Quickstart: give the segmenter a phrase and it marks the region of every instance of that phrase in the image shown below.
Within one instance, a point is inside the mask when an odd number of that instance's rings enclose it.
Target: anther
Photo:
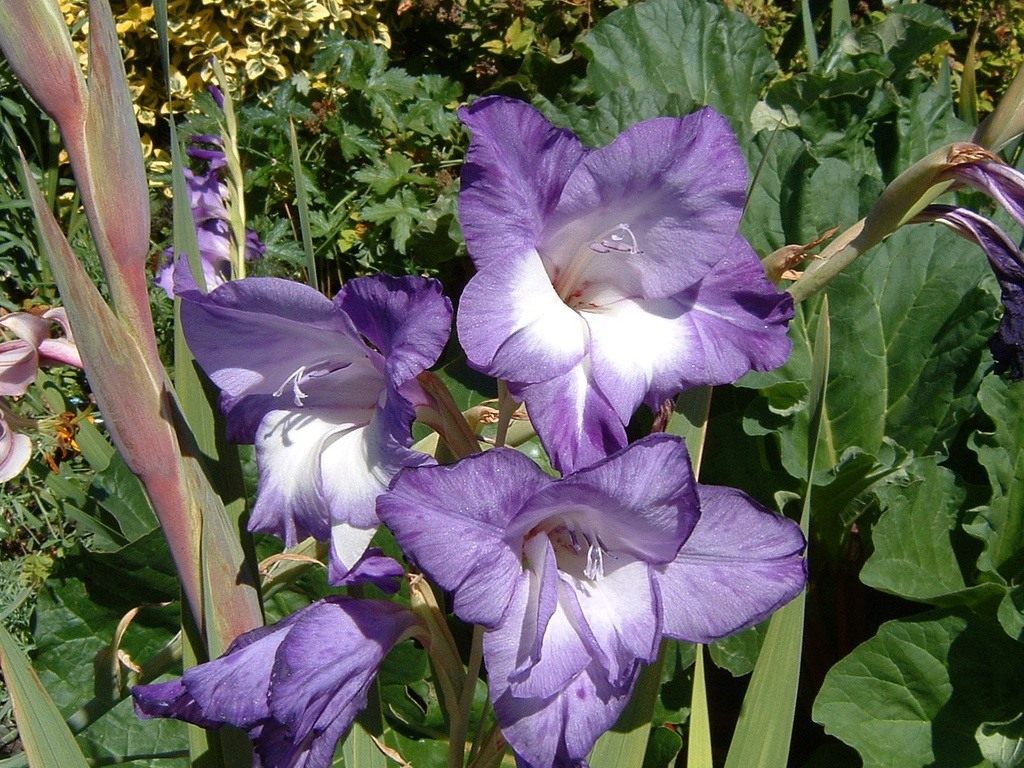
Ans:
[[[621,223],[608,231],[600,240],[589,243],[589,248],[593,251],[599,253],[607,253],[614,252],[635,255],[642,254],[637,239],[627,223]]]

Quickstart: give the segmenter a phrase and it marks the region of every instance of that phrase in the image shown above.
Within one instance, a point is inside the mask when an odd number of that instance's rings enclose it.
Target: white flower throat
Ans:
[[[587,298],[589,283],[586,278],[588,270],[596,257],[610,254],[628,257],[643,254],[639,241],[628,223],[619,223],[578,249],[564,271],[554,277],[554,286],[560,298],[569,306],[575,309],[594,309],[597,305]]]

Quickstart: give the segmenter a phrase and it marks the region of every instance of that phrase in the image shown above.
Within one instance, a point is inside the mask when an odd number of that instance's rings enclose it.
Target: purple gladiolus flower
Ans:
[[[350,280],[332,301],[304,284],[273,278],[252,278],[230,282],[205,295],[193,290],[182,295],[182,320],[186,339],[198,363],[222,391],[220,405],[226,416],[229,440],[255,444],[261,484],[249,525],[251,530],[274,533],[291,546],[307,536],[331,542],[330,571],[333,582],[364,577],[378,582],[383,564],[385,577],[400,574],[401,569],[376,560],[360,561],[379,523],[373,503],[401,467],[427,463],[432,459],[410,449],[415,406],[425,402],[415,377],[435,362],[448,338],[452,307],[437,281],[422,278],[377,276]]]
[[[492,701],[503,732],[523,766],[580,766],[601,733],[613,725],[627,702],[641,665],[654,660],[663,636],[704,643],[756,623],[796,595],[804,587],[803,536],[793,521],[773,515],[734,489],[699,485],[694,481],[684,443],[672,436],[656,435],[641,440],[587,468],[556,481],[523,454],[500,448],[449,465],[404,470],[378,502],[378,512],[406,553],[442,587],[453,592],[455,613],[463,620],[485,626],[484,653]]]
[[[188,150],[188,155],[205,163],[205,169],[198,173],[188,169],[184,170],[206,288],[211,290],[232,278],[231,255],[231,229],[227,204],[228,190],[220,175],[228,165],[220,137],[209,135],[196,135],[191,138],[192,145]],[[173,248],[167,248],[164,253],[164,260],[154,280],[155,284],[166,292],[169,298],[192,287],[191,276],[186,272],[175,271],[175,253]],[[267,249],[254,230],[246,230],[245,258],[247,262],[261,259]]]
[[[791,350],[786,328],[793,311],[791,299],[768,283],[756,254],[738,232],[746,186],[746,164],[726,120],[709,108],[683,118],[659,118],[635,124],[602,149],[586,149],[572,133],[555,127],[529,105],[505,98],[484,98],[459,113],[473,134],[462,176],[459,218],[477,271],[460,300],[458,336],[472,366],[509,382],[511,394],[522,400],[555,466],[564,471],[584,466],[625,445],[625,425],[641,402],[654,407],[686,387],[732,382],[753,368],[761,370],[782,365]]]
[[[366,704],[368,688],[388,651],[413,630],[416,621],[412,613],[389,602],[330,597],[313,604],[273,626],[256,629],[239,637],[221,658],[189,669],[179,680],[135,687],[132,691],[137,713],[142,717],[170,717],[211,729],[228,724],[247,730],[263,768],[329,768],[337,743]]]
[[[1015,381],[1024,378],[1024,255],[1003,230],[981,215],[964,208],[935,204],[927,207],[914,220],[921,222],[937,222],[946,225],[962,236],[979,245],[987,255],[991,267],[999,283],[1004,311],[998,330],[989,342],[997,372],[1006,374]]]

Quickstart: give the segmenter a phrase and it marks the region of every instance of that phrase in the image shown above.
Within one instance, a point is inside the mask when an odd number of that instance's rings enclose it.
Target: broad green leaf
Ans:
[[[954,473],[937,465],[935,460],[919,462],[918,476],[907,485],[888,485],[878,491],[884,512],[871,531],[871,538],[874,550],[861,571],[860,578],[867,585],[882,591],[925,602],[966,589],[966,585],[953,548],[952,533],[959,525],[959,510],[966,493],[957,486]]]
[[[887,438],[920,455],[940,449],[974,407],[976,387],[987,361],[987,341],[994,328],[995,299],[985,286],[991,280],[986,260],[974,246],[934,227],[913,227],[902,229],[838,276],[830,286],[835,350],[829,385],[829,410],[823,426],[826,450],[818,469],[834,464],[843,450],[854,445],[876,456]]]
[[[674,764],[675,759],[682,747],[682,738],[677,731],[664,727],[657,727],[652,730],[643,762],[642,768],[668,768]]]
[[[937,82],[927,89],[913,95],[902,104],[896,116],[898,141],[893,175],[908,168],[914,163],[940,147],[956,141],[964,141],[969,137],[970,127],[954,115],[953,100],[948,84]]]
[[[185,725],[175,720],[139,720],[123,686],[131,679],[128,667],[118,662],[111,646],[119,622],[132,609],[144,606],[131,622],[117,650],[134,664],[144,665],[169,643],[178,629],[178,607],[159,605],[178,596],[179,584],[160,531],[154,531],[119,552],[99,554],[79,552],[65,558],[39,594],[35,624],[36,666],[41,680],[62,714],[73,722],[81,748],[88,758],[107,761],[135,756],[139,768],[182,768],[188,764],[185,759],[145,759],[145,755],[175,754],[185,749]]]
[[[997,618],[1009,636],[1024,643],[1024,585],[1018,584],[1006,591],[1001,600],[997,609]]]
[[[992,763],[995,768],[1018,768],[1024,764],[1024,713],[1007,722],[997,723],[981,723],[976,733],[976,739],[983,756]]]
[[[785,245],[798,242],[798,218],[811,202],[804,192],[807,178],[812,171],[814,164],[801,139],[793,131],[780,129],[776,131],[761,131],[754,140],[745,144],[749,168],[757,175],[752,180],[745,206],[742,228],[743,234],[762,257]]]
[[[594,92],[601,96],[624,86],[639,92],[648,91],[677,94],[697,105],[710,105],[727,116],[737,128],[749,125],[750,115],[764,87],[777,69],[760,29],[743,14],[703,0],[652,0],[609,14],[579,45],[589,62],[587,80]]]
[[[1010,382],[993,375],[983,381],[978,395],[982,408],[995,426],[991,432],[975,432],[970,443],[987,473],[992,490],[991,499],[967,528],[968,532],[984,541],[984,548],[978,560],[978,567],[985,572],[1007,581],[1018,578],[1024,563],[1024,441],[1024,382]]]
[[[717,667],[725,669],[736,678],[750,674],[753,670],[764,641],[767,630],[767,621],[738,633],[714,642],[708,648],[712,660]]]
[[[0,664],[7,690],[13,705],[20,737],[31,768],[87,768],[88,764],[56,707],[34,671],[27,657],[7,630],[0,624]]]
[[[355,722],[342,744],[345,768],[387,768],[388,761],[373,740],[370,734],[360,723]]]
[[[153,512],[142,485],[118,454],[114,454],[109,467],[95,475],[88,490],[89,500],[97,507],[113,517],[123,537],[123,543],[129,543],[138,539],[156,529],[159,524]]]
[[[592,104],[568,103],[553,103],[539,96],[534,102],[554,124],[570,128],[586,146],[602,146],[610,142],[624,130],[639,121],[661,116],[683,116],[693,111],[698,105],[680,94],[655,91],[638,91],[626,86],[620,86],[614,90],[603,94]]]
[[[984,723],[1007,722],[1024,709],[1024,647],[1008,638],[996,622],[971,614],[932,613],[885,623],[875,637],[862,644],[830,670],[816,700],[812,716],[830,733],[858,750],[866,768],[946,766],[970,767],[987,765],[976,740],[976,730]]]

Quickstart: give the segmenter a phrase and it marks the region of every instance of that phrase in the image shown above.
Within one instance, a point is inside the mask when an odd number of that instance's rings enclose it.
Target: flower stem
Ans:
[[[449,768],[463,768],[465,761],[465,745],[469,718],[482,659],[483,627],[475,624],[466,676],[459,700],[458,712],[450,713],[451,720],[449,734],[449,755],[448,764]]]
[[[499,410],[498,421],[496,430],[495,447],[501,447],[505,445],[508,433],[508,429],[513,415],[518,408],[519,404],[511,396],[509,392],[507,382],[503,380],[498,380]]]

